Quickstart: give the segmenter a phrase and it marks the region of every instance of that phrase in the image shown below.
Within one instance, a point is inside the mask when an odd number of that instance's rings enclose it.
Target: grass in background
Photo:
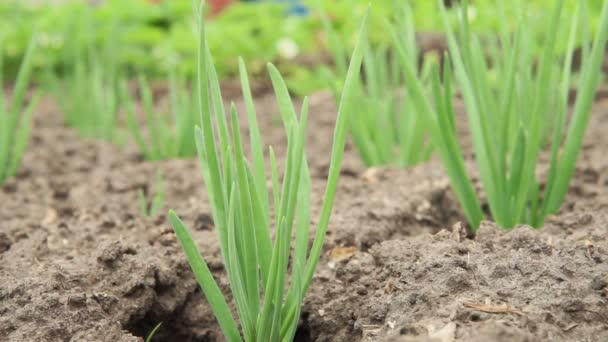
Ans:
[[[164,75],[172,69],[189,79],[196,73],[195,54],[196,26],[190,15],[190,4],[188,0],[163,0],[159,1],[137,0],[105,0],[99,5],[91,8],[86,1],[42,1],[2,0],[0,4],[0,30],[5,36],[5,76],[12,77],[25,52],[33,26],[40,30],[39,51],[33,63],[36,68],[62,70],[63,53],[69,45],[77,44],[84,52],[92,41],[96,51],[111,42],[118,45],[116,61],[120,70],[131,73],[136,70],[152,77]],[[300,64],[304,60],[310,61],[329,50],[321,34],[323,30],[319,15],[314,10],[306,17],[286,16],[284,7],[274,1],[246,2],[233,3],[227,10],[212,18],[208,22],[209,46],[215,52],[218,75],[222,79],[238,76],[238,62],[236,56],[242,56],[247,60],[255,80],[265,78],[265,62],[270,61],[276,62],[285,77],[290,89],[300,96],[326,87],[317,68]],[[362,16],[370,0],[322,0],[342,43],[351,51],[357,32],[357,22],[351,18]],[[496,13],[497,0],[476,0],[469,10],[472,31],[488,34],[500,33],[500,21]],[[384,20],[395,16],[393,1],[373,1],[375,18],[370,18],[370,42],[373,47],[391,44],[391,38],[385,33]],[[410,1],[413,12],[413,21],[418,29],[424,32],[438,32],[442,30],[442,23],[436,1]],[[554,0],[513,0],[526,3],[527,13],[541,23],[544,14],[552,5]],[[79,32],[70,28],[75,17],[85,17],[95,30],[82,39],[75,39]],[[589,20],[592,34],[598,29],[600,1],[587,0],[590,10]],[[298,59],[284,58],[281,53],[281,46],[286,40],[296,47]],[[564,4],[566,13],[573,13],[577,1],[568,1]],[[450,21],[457,21],[458,11],[456,6],[449,9]],[[313,10],[319,0],[303,0]],[[539,31],[534,42],[542,41],[547,33]],[[514,12],[507,8],[506,17],[515,18]],[[508,20],[509,28],[515,27],[517,20]],[[558,43],[559,52],[565,51],[565,44]],[[540,51],[541,47],[536,43],[534,50]],[[115,27],[119,27],[120,34],[116,34]]]
[[[191,157],[196,155],[196,144],[191,132],[198,119],[196,99],[188,89],[185,80],[179,79],[173,72],[169,78],[169,113],[156,109],[160,107],[154,101],[148,82],[144,76],[139,76],[139,84],[140,96],[145,114],[145,131],[137,119],[133,98],[128,97],[123,101],[126,107],[126,118],[128,127],[140,150],[147,160],[155,160]],[[122,94],[128,95],[126,89]]]
[[[71,20],[70,24],[66,29],[66,34],[72,37],[65,46],[61,60],[61,73],[47,69],[47,81],[50,92],[54,94],[65,117],[65,121],[68,126],[76,128],[83,136],[111,140],[117,140],[118,113],[120,108],[121,90],[119,86],[120,80],[120,71],[116,60],[119,47],[114,40],[106,41],[104,46],[99,49],[91,38],[95,29],[89,21],[92,15],[91,10],[81,11]],[[116,26],[113,34],[118,34],[120,28]]]
[[[92,60],[90,65],[83,60],[74,61],[73,70],[69,75],[65,75],[61,80],[57,79],[52,82],[53,91],[61,109],[65,116],[65,121],[68,126],[76,128],[84,136],[112,140],[116,140],[116,130],[118,122],[119,102],[121,96],[117,81],[117,75],[96,60]]]
[[[311,281],[320,256],[334,200],[345,144],[348,114],[352,109],[362,56],[362,46],[355,48],[338,113],[326,192],[313,244],[309,250],[311,178],[304,152],[309,102],[305,99],[298,119],[285,84],[277,69],[273,65],[268,66],[288,139],[287,158],[281,185],[274,153],[269,151],[272,174],[272,190],[269,196],[265,171],[264,153],[247,75],[243,61],[239,65],[250,133],[252,164],[246,159],[235,106],[229,108],[230,121],[227,120],[216,72],[207,41],[202,4],[198,16],[200,25],[199,64],[199,80],[201,127],[196,129],[197,147],[224,262],[240,323],[237,325],[230,308],[185,226],[175,213],[169,212],[170,220],[198,281],[228,341],[289,341],[293,339],[298,324],[303,297]],[[366,31],[365,18],[359,36],[359,41],[363,41]],[[273,242],[271,224],[274,220],[275,238]],[[295,235],[295,247],[291,253],[293,235]],[[274,218],[271,214],[271,198],[274,209]]]
[[[408,2],[393,1],[393,20],[386,19],[384,23],[386,31],[394,30],[398,32],[390,43],[373,47],[369,40],[364,44],[363,61],[363,74],[357,85],[357,92],[349,124],[351,136],[361,158],[367,166],[389,165],[410,166],[428,159],[432,151],[423,122],[413,105],[410,94],[405,91],[405,78],[400,64],[404,62],[409,64],[412,69],[419,70],[419,52],[416,41],[416,35],[411,9]],[[346,74],[347,59],[345,53],[347,48],[334,29],[327,16],[319,4],[325,30],[336,67],[335,73],[326,68],[324,72],[331,86],[335,99],[339,102],[340,84]],[[408,51],[407,59],[401,60],[394,55],[397,48]],[[419,75],[425,80],[429,69],[424,67]]]
[[[40,98],[40,92],[36,93],[26,106],[25,99],[28,87],[32,69],[32,60],[36,45],[36,36],[30,38],[30,42],[22,62],[19,68],[13,90],[12,98],[7,99],[4,90],[3,67],[2,49],[0,49],[0,88],[0,185],[7,179],[15,175],[19,167],[24,152],[27,146],[29,139],[31,127],[31,120],[33,112]],[[2,47],[2,40],[0,36],[0,47]]]

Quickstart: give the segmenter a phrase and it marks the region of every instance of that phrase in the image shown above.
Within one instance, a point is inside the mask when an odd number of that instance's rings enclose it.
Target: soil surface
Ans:
[[[561,211],[540,231],[524,226],[507,233],[486,221],[475,238],[469,239],[461,223],[462,217],[440,163],[434,160],[409,169],[386,168],[365,169],[352,148],[348,146],[324,254],[305,302],[296,341],[608,341],[608,157],[608,101],[597,101],[571,190]],[[157,323],[164,322],[155,341],[222,341],[217,324],[189,268],[165,215],[147,218],[139,214],[138,191],[153,191],[157,169],[165,176],[165,211],[171,207],[184,218],[223,290],[228,290],[200,171],[196,159],[144,162],[132,143],[122,148],[106,142],[83,139],[74,130],[65,127],[52,99],[45,99],[36,113],[33,136],[19,174],[0,188],[0,341],[141,341]],[[308,151],[313,179],[313,217],[318,217],[329,159],[335,107],[327,93],[312,96]],[[284,158],[284,136],[273,96],[259,96],[257,102],[264,142],[274,145],[280,160]]]

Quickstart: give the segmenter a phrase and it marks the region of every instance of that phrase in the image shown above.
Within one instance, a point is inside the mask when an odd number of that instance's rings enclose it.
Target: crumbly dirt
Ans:
[[[608,102],[597,101],[572,188],[563,207],[540,231],[525,226],[505,233],[486,221],[475,238],[467,238],[458,206],[439,163],[435,159],[410,169],[384,168],[365,170],[352,147],[348,146],[324,254],[304,305],[296,341],[608,341],[608,159],[604,153],[608,147]],[[153,189],[157,169],[165,177],[166,209],[172,208],[184,218],[225,293],[228,289],[197,160],[144,162],[132,143],[124,147],[82,138],[64,125],[52,99],[46,99],[36,113],[33,136],[19,174],[0,188],[0,341],[141,341],[158,322],[164,322],[155,341],[222,341],[218,327],[164,215],[148,218],[139,215],[137,191]],[[320,210],[330,151],[335,108],[327,93],[312,96],[308,151],[313,178],[313,215]],[[282,161],[285,141],[273,97],[261,95],[257,100],[264,141],[275,146]]]

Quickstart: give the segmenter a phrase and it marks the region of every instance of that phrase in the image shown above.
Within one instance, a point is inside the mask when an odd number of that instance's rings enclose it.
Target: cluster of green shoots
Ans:
[[[561,61],[555,48],[560,30],[563,0],[557,0],[551,15],[543,52],[539,59],[531,53],[532,40],[527,36],[534,28],[532,20],[521,14],[517,32],[510,34],[505,28],[497,41],[487,40],[492,64],[488,63],[480,38],[471,33],[467,19],[468,0],[462,1],[462,11],[455,31],[442,1],[438,0],[449,46],[449,57],[443,67],[443,77],[436,64],[432,70],[430,87],[417,76],[416,66],[411,61],[411,52],[396,45],[406,77],[406,85],[416,110],[423,117],[434,147],[443,163],[455,192],[473,229],[477,228],[485,216],[471,180],[467,172],[462,151],[457,138],[452,100],[454,95],[453,77],[464,100],[477,166],[492,217],[498,225],[509,229],[519,224],[528,224],[540,228],[547,216],[556,212],[563,201],[573,174],[601,74],[601,65],[608,36],[608,1],[604,2],[600,27],[593,43],[586,28],[587,20],[585,2],[581,0],[577,14],[571,18],[567,53]],[[576,42],[581,42],[582,60],[580,80],[573,110],[569,113],[568,98],[572,75],[571,67]],[[539,179],[538,162],[546,146],[550,157],[549,170],[543,181]],[[390,33],[397,39],[398,33],[394,30]]]
[[[119,71],[110,58],[103,58],[104,54],[92,51],[88,52],[76,51],[76,56],[67,59],[65,72],[61,79],[51,75],[51,86],[56,95],[68,125],[77,129],[82,135],[121,143],[125,140],[121,128],[123,122],[146,160],[158,160],[196,156],[196,148],[191,132],[196,122],[195,97],[189,93],[186,80],[170,73],[168,111],[158,110],[159,100],[155,99],[149,83],[144,75],[140,75],[137,84],[142,105],[144,122],[140,122],[135,100],[126,81],[119,76]],[[73,94],[69,97],[60,96],[64,93]]]
[[[32,38],[19,69],[12,96],[12,98],[7,99],[2,88],[0,92],[0,185],[8,178],[14,176],[17,171],[29,140],[31,119],[34,110],[40,98],[40,93],[35,94],[26,106],[25,99],[32,68],[32,58],[36,45],[35,38]],[[3,85],[3,54],[0,50],[0,85]],[[3,45],[0,40],[0,47]]]
[[[432,147],[428,140],[422,119],[413,107],[410,94],[402,91],[405,76],[400,61],[393,53],[396,48],[408,51],[407,64],[418,65],[419,52],[416,42],[416,33],[411,9],[407,1],[402,2],[394,0],[393,22],[387,19],[383,22],[386,29],[395,28],[398,34],[387,45],[373,46],[369,40],[365,41],[363,53],[363,74],[357,85],[355,101],[349,123],[351,137],[364,163],[368,166],[388,165],[407,166],[417,164],[428,159],[432,151]],[[335,64],[335,71],[322,70],[329,83],[335,99],[339,100],[339,84],[346,74],[347,61],[346,46],[332,26],[321,6],[319,6],[323,25]],[[425,63],[419,74],[422,79],[428,78],[430,63]]]
[[[147,132],[142,129],[142,125],[138,122],[133,99],[128,96],[124,99],[126,110],[126,116],[128,127],[146,160],[155,160],[191,157],[196,155],[196,145],[191,133],[197,121],[196,96],[190,96],[185,80],[179,78],[173,74],[169,75],[169,113],[157,110],[149,84],[144,76],[139,77],[140,96],[145,114],[145,125]],[[127,90],[122,93],[128,94]]]
[[[60,107],[65,116],[66,124],[77,129],[84,136],[112,140],[116,139],[116,131],[119,107],[119,90],[115,70],[108,68],[106,64],[92,58],[88,63],[85,59],[79,59],[74,62],[72,72],[57,84],[55,88]],[[69,98],[60,94],[70,94]]]
[[[154,160],[191,157],[196,155],[196,147],[191,132],[196,122],[196,100],[188,90],[186,79],[175,72],[169,72],[169,110],[157,110],[158,99],[154,97],[149,83],[142,73],[137,84],[142,105],[144,122],[140,122],[136,105],[124,75],[127,70],[121,69],[119,61],[120,48],[115,40],[108,40],[101,46],[95,41],[96,33],[89,22],[92,15],[91,10],[87,8],[81,15],[73,18],[67,28],[70,39],[66,45],[61,59],[62,64],[58,74],[55,70],[49,70],[49,87],[56,96],[68,126],[76,128],[83,136],[104,139],[119,143],[125,142],[123,123],[135,141],[145,159]],[[114,25],[110,30],[110,34],[116,34],[119,28]]]
[[[200,31],[198,78],[200,113],[200,126],[194,130],[200,162],[232,294],[240,324],[236,323],[229,306],[184,224],[175,213],[170,212],[169,218],[195,275],[228,341],[291,341],[295,335],[304,295],[310,284],[322,250],[335,195],[346,139],[348,114],[353,108],[356,84],[359,74],[363,50],[360,45],[355,49],[347,75],[337,116],[330,167],[324,200],[314,239],[309,249],[309,238],[311,217],[311,183],[305,152],[308,111],[308,102],[305,98],[298,117],[284,81],[275,67],[269,64],[268,68],[279,106],[288,142],[284,174],[280,177],[273,149],[269,148],[272,190],[268,189],[265,173],[266,167],[263,148],[247,74],[244,63],[240,61],[240,73],[243,96],[245,100],[250,139],[251,164],[247,161],[236,108],[232,103],[227,118],[216,72],[206,38],[203,5],[197,13]],[[359,42],[366,33],[366,17],[359,33]]]
[[[140,209],[140,213],[144,216],[148,217],[155,216],[159,213],[164,205],[164,181],[161,173],[157,172],[155,187],[155,193],[152,197],[151,191],[149,187],[142,189],[138,192],[138,200]]]
[[[92,38],[92,28],[83,22],[91,15],[86,11],[83,17],[74,17],[69,27],[71,39],[65,48],[62,58],[62,66],[61,75],[50,69],[48,77],[50,92],[54,94],[60,108],[64,115],[66,124],[78,130],[83,136],[110,140],[117,140],[118,115],[121,95],[119,71],[116,61],[116,47],[110,42],[100,48],[96,47]],[[87,44],[85,49],[78,43],[82,40],[86,40]]]
[[[449,48],[441,67],[433,59],[425,59],[421,67],[411,9],[407,2],[393,2],[394,16],[384,21],[391,45],[371,47],[369,41],[364,46],[363,60],[364,72],[356,88],[357,94],[349,126],[352,139],[366,165],[411,165],[426,160],[433,149],[442,160],[453,188],[472,228],[476,229],[485,216],[482,206],[466,168],[462,150],[456,134],[453,101],[456,90],[463,96],[480,177],[492,218],[502,227],[511,228],[520,223],[541,227],[547,216],[555,213],[562,203],[572,177],[601,73],[601,64],[608,34],[608,4],[604,3],[598,34],[592,44],[588,23],[588,11],[585,1],[579,1],[578,12],[565,21],[562,14],[563,0],[556,1],[549,22],[527,17],[520,1],[512,1],[513,12],[517,14],[517,32],[510,32],[504,2],[496,1],[500,26],[500,35],[480,38],[472,33],[468,20],[468,1],[462,1],[459,13],[449,13],[442,1],[437,0]],[[345,49],[323,12],[324,26],[336,66],[336,76],[345,74]],[[539,179],[538,161],[546,149],[550,159],[549,170],[545,180]],[[579,79],[575,80],[572,69],[573,56],[577,46],[581,46],[582,61]],[[567,46],[565,53],[557,48],[564,21],[568,23]],[[576,103],[569,114],[569,91],[576,80],[578,85]],[[339,92],[337,77],[327,71],[335,94]],[[541,54],[537,55],[539,35],[544,37]]]

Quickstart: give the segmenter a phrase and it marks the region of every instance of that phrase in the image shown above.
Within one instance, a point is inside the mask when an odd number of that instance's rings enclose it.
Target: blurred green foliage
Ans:
[[[92,44],[97,51],[112,41],[114,57],[123,73],[127,76],[142,72],[151,75],[166,75],[169,70],[193,76],[196,50],[195,29],[191,0],[104,0],[100,6],[89,6],[85,0],[78,0],[48,4],[42,1],[2,0],[0,4],[0,33],[4,40],[5,67],[9,76],[19,63],[34,31],[39,33],[39,51],[32,62],[36,68],[62,71],[66,61],[65,50],[89,49]],[[285,15],[285,9],[278,4],[242,2],[230,6],[219,15],[208,20],[209,47],[214,53],[218,74],[223,78],[237,76],[237,56],[243,56],[254,76],[262,74],[266,62],[273,61],[282,69],[292,90],[302,94],[323,84],[317,80],[318,71],[300,65],[299,60],[290,58],[293,53],[299,56],[317,56],[327,48],[318,12],[314,10],[320,4],[325,7],[336,30],[347,46],[353,46],[357,19],[371,2],[375,15],[370,24],[370,42],[375,43],[389,43],[381,22],[392,17],[393,0],[304,0],[311,9],[310,15],[303,17]],[[472,29],[483,32],[496,32],[500,30],[497,9],[497,0],[474,0],[469,12]],[[423,31],[442,31],[435,1],[413,0],[412,4],[416,27]],[[505,14],[515,26],[513,4],[520,3],[525,6],[527,15],[541,17],[554,0],[514,0],[505,3]],[[587,0],[592,13],[598,13],[602,0]],[[567,1],[565,13],[572,13],[577,1]],[[597,15],[590,18],[592,28],[597,27]]]
[[[171,1],[167,0],[153,4],[145,0],[106,0],[98,7],[91,7],[84,1],[75,1],[51,5],[35,5],[17,0],[3,0],[0,4],[0,27],[5,43],[4,51],[9,71],[21,58],[33,31],[40,34],[40,49],[33,63],[38,68],[50,67],[61,71],[65,58],[65,51],[76,48],[89,49],[91,44],[96,47],[105,46],[110,39],[116,48],[113,52],[121,67],[130,72],[143,71],[153,74],[165,74],[169,69],[193,75],[196,50],[196,30],[190,0]],[[280,52],[276,44],[282,39],[290,39],[298,48],[299,52],[310,52],[316,50],[314,43],[315,30],[314,21],[283,15],[284,8],[274,4],[240,3],[225,10],[221,15],[209,20],[209,44],[215,55],[219,74],[223,76],[236,75],[237,57],[241,56],[251,63],[250,69],[254,72],[262,70],[266,62],[278,59]]]

